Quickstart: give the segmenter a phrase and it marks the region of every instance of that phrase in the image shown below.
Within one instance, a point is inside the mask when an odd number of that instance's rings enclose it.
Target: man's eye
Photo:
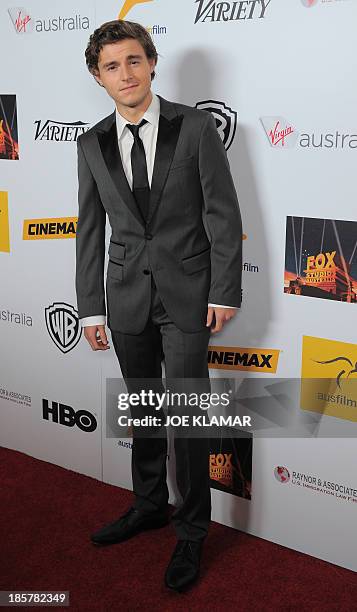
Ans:
[[[134,64],[138,64],[139,63],[138,60],[133,60],[129,63]]]

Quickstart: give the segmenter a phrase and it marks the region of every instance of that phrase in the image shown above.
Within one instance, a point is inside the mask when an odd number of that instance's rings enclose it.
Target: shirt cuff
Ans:
[[[93,316],[87,317],[80,319],[82,327],[92,326],[97,325],[105,325],[106,321],[106,319],[105,315],[95,315]]]
[[[230,306],[218,304],[215,304],[209,303],[208,306],[214,307],[231,308],[238,309],[238,307],[234,306]]]

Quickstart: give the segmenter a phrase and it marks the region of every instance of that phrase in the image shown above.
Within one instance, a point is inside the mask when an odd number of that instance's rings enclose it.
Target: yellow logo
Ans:
[[[125,0],[125,1],[119,13],[118,18],[118,19],[123,20],[131,9],[136,5],[139,4],[146,2],[150,2],[154,0]]]
[[[266,349],[250,348],[234,347],[208,346],[208,367],[212,369],[217,369],[240,370],[245,371],[247,370],[260,373],[265,372],[276,373],[280,350],[274,349]]]
[[[0,252],[10,252],[9,226],[8,209],[8,196],[7,192],[0,191]]]
[[[357,422],[357,345],[327,339],[304,336],[302,352],[301,389],[301,409],[320,413]]]
[[[228,488],[233,488],[233,472],[232,457],[232,453],[220,453],[216,454],[210,454],[209,460],[210,472],[210,479],[214,480],[220,483]]]
[[[55,239],[70,238],[74,238],[76,234],[76,229],[78,217],[65,217],[61,218],[30,219],[24,220],[23,233],[23,239],[26,240]]]

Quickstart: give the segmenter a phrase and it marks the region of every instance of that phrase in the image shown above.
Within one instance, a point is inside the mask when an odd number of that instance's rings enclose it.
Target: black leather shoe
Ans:
[[[165,574],[165,583],[168,588],[180,591],[185,589],[196,581],[199,575],[202,545],[202,541],[179,540],[170,561]]]
[[[131,507],[122,517],[91,535],[91,541],[97,545],[107,545],[121,542],[130,538],[143,530],[159,528],[168,524],[169,520],[168,511],[161,512],[145,513],[142,511]]]

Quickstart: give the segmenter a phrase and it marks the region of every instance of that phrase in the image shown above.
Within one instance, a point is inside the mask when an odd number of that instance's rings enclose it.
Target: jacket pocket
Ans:
[[[118,280],[122,280],[123,278],[123,264],[119,264],[109,259],[108,263],[107,274],[108,277]]]
[[[111,259],[115,261],[121,261],[125,258],[125,254],[126,248],[124,244],[120,243],[116,243],[111,241],[108,249],[109,259]]]
[[[195,163],[195,159],[194,156],[190,156],[185,158],[174,160],[170,168],[170,171],[173,170],[180,168],[189,167],[194,167]]]
[[[211,262],[210,255],[211,248],[209,247],[201,252],[190,257],[182,259],[182,263],[184,270],[186,274],[192,274],[201,270],[207,267],[209,267]]]

